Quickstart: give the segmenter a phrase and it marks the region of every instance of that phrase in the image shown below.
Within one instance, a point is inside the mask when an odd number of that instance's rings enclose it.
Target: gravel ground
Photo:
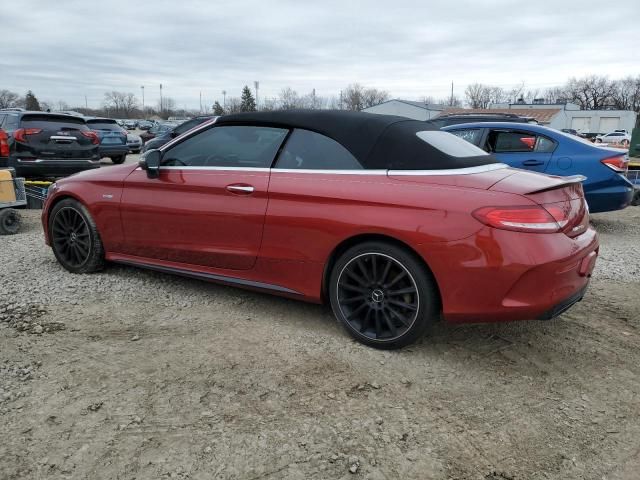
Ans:
[[[532,321],[498,325],[437,326],[420,343],[396,353],[369,349],[351,341],[324,307],[113,265],[97,275],[70,275],[59,266],[43,241],[37,212],[26,212],[23,233],[0,240],[0,478],[245,479],[365,478],[370,479],[637,479],[640,471],[640,259],[640,207],[594,217],[593,222],[601,234],[601,257],[586,299],[553,322]]]

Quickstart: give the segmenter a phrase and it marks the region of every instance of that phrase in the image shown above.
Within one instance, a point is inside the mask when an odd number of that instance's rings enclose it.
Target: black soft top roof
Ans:
[[[327,110],[288,110],[290,111],[252,112],[227,115],[217,118],[216,125],[235,124],[249,124],[269,126],[306,129],[328,136],[341,144],[367,169],[391,169],[424,170],[462,168],[483,165],[497,162],[493,156],[487,155],[468,157],[459,157],[448,155],[419,138],[416,133],[421,131],[437,129],[424,122],[397,116],[345,111]]]

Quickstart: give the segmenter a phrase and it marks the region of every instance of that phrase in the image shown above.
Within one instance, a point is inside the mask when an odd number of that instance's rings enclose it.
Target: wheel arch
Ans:
[[[442,305],[442,296],[437,277],[423,257],[413,248],[408,244],[394,237],[383,234],[371,233],[365,233],[352,236],[343,240],[333,249],[325,263],[322,280],[321,291],[321,298],[323,303],[328,302],[329,281],[333,267],[340,256],[350,248],[359,244],[370,241],[376,241],[391,244],[403,249],[408,252],[423,266],[434,281],[438,295],[439,308],[441,309]]]

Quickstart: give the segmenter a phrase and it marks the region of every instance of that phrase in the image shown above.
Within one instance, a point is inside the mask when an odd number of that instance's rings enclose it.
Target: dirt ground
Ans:
[[[640,479],[640,207],[593,217],[594,224],[601,233],[601,258],[585,300],[554,321],[437,327],[418,344],[397,352],[376,351],[353,342],[323,307],[115,265],[98,275],[75,276],[63,271],[43,242],[37,212],[28,212],[22,234],[0,238],[0,479],[97,479],[360,479]]]

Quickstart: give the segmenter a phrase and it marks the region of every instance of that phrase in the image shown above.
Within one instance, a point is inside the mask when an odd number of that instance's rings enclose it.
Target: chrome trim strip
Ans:
[[[455,175],[464,175],[487,172],[507,168],[509,168],[509,165],[502,163],[497,163],[493,164],[489,164],[480,166],[455,169],[429,170],[388,170],[388,176],[432,176]]]
[[[260,172],[268,172],[272,169],[268,168],[250,167],[217,167],[195,166],[161,166],[159,170],[197,170],[220,171],[237,171]]]
[[[71,158],[65,159],[55,158],[49,159],[23,160],[18,158],[16,159],[18,163],[23,163],[26,165],[33,164],[37,164],[45,162],[54,164],[58,164],[62,162],[74,162],[75,164],[84,162],[92,164],[99,164],[100,160],[79,159],[75,159]]]
[[[388,170],[378,169],[373,169],[369,170],[361,169],[345,169],[341,170],[323,169],[284,169],[275,168],[271,169],[272,173],[295,173],[308,174],[312,173],[321,174],[354,175],[386,175]]]
[[[298,295],[303,296],[303,294],[297,291],[277,285],[225,276],[221,275],[211,274],[164,266],[153,265],[142,262],[137,262],[129,260],[113,260],[113,262],[121,264],[143,268],[158,271],[164,273],[174,274],[187,277],[215,282],[219,282],[228,284],[268,290],[277,291],[283,293]]]
[[[73,136],[57,136],[53,135],[49,137],[52,140],[76,140],[77,142],[77,137]]]

